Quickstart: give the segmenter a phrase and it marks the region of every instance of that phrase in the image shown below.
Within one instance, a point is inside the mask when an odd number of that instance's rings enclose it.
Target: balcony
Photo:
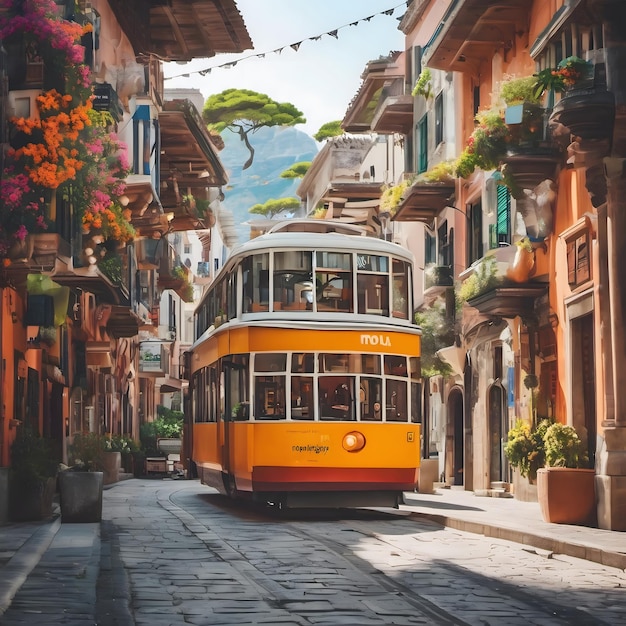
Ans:
[[[129,3],[125,0],[110,0],[109,4],[123,31],[133,43],[136,54],[152,55],[164,61],[189,61],[195,58],[204,58],[211,57],[218,53],[240,53],[253,47],[247,29],[234,0],[221,0],[217,2],[192,3],[187,0],[170,0],[166,3],[142,1]]]
[[[404,53],[395,52],[386,57],[371,61],[367,65],[361,76],[362,82],[358,92],[350,104],[347,112],[342,123],[343,129],[350,133],[360,133],[374,130],[381,133],[407,132],[411,129],[413,110],[413,98],[409,95],[403,95],[404,83]]]
[[[439,295],[443,293],[449,288],[454,286],[454,281],[451,267],[432,264],[425,268],[424,276],[425,280],[424,285],[424,296],[430,296]]]
[[[450,182],[416,182],[406,190],[392,220],[396,221],[405,222],[413,221],[431,223],[445,207],[451,204],[455,191],[455,185]]]
[[[221,187],[227,183],[226,173],[213,145],[200,115],[191,102],[184,100],[165,101],[163,110],[159,116],[161,131],[161,177],[160,198],[165,211],[173,213],[173,219],[170,224],[173,230],[203,230],[207,227],[203,218],[189,206],[183,203],[183,194],[192,194],[202,198],[207,187]]]
[[[594,207],[598,207],[606,201],[607,190],[603,159],[609,155],[613,139],[613,131],[616,114],[616,106],[614,93],[607,91],[604,63],[596,63],[588,80],[582,82],[567,90],[554,107],[549,121],[551,126],[562,136],[566,136],[571,141],[567,149],[570,157],[569,162],[576,167],[584,168],[586,172],[586,180],[585,184]]]
[[[539,285],[535,283],[528,283],[511,286],[500,286],[467,300],[467,304],[477,310],[483,315],[513,319],[518,316],[527,319],[534,317],[536,299],[545,295],[548,289],[546,285]]]
[[[449,3],[449,7],[435,32],[422,60],[423,66],[449,71],[470,72],[476,73],[480,65],[487,59],[492,59],[494,52],[500,49],[505,51],[511,49],[520,33],[528,32],[528,19],[529,5],[528,0],[457,0]]]
[[[383,88],[379,100],[379,104],[372,119],[371,126],[371,130],[383,134],[401,133],[399,134],[410,134],[413,124],[413,113],[414,99],[412,95],[404,93],[404,78],[398,78],[393,81],[391,85]]]

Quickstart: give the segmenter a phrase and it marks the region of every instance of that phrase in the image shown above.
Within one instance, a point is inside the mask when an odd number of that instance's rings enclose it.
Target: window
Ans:
[[[313,420],[315,416],[314,409],[314,399],[313,395],[314,381],[313,376],[291,376],[291,416],[292,420]]]
[[[354,386],[355,380],[353,376],[324,376],[318,378],[318,390],[320,406],[319,409],[320,420],[346,420],[350,421],[356,419],[354,401]]]
[[[482,207],[481,202],[477,202],[477,203],[468,207],[468,213],[470,217],[470,223],[468,231],[468,266],[483,256],[482,231]]]
[[[435,99],[434,111],[435,117],[435,145],[437,146],[444,141],[444,110],[443,91]]]
[[[589,253],[589,232],[584,232],[574,238],[567,240],[566,247],[568,274],[568,283],[571,288],[575,288],[591,279],[591,269]]]
[[[389,258],[384,256],[358,254],[357,259],[357,277],[358,311],[360,313],[389,316]]]
[[[425,233],[425,255],[424,259],[425,265],[433,264],[436,260],[436,237],[432,235],[427,231]]]
[[[412,308],[410,300],[409,286],[412,282],[409,264],[399,259],[392,259],[392,316],[401,319],[409,319],[409,312]]]
[[[360,383],[359,396],[360,404],[361,420],[368,421],[382,421],[382,378],[362,377]]]
[[[450,258],[451,254],[450,244],[448,236],[448,228],[447,221],[443,221],[437,230],[438,248],[437,265],[442,266],[450,266],[451,262]]]
[[[316,252],[316,283],[315,294],[318,311],[353,311],[352,259],[352,254],[331,252]]]
[[[312,253],[304,251],[290,251],[288,252],[275,252],[274,257],[274,310],[313,310]]]
[[[245,258],[242,264],[243,294],[244,301],[243,308],[244,313],[269,310],[269,254],[258,254]]]
[[[422,173],[426,171],[428,167],[428,134],[427,115],[424,115],[418,124],[418,168],[417,173]]]

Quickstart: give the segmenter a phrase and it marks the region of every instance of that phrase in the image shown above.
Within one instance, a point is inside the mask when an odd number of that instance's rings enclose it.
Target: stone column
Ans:
[[[611,367],[606,368],[612,375],[612,380],[607,379],[607,385],[613,385],[614,419],[604,423],[604,437],[597,447],[596,488],[598,500],[598,525],[605,529],[626,531],[626,335],[624,328],[626,321],[626,265],[623,261],[623,251],[626,245],[626,33],[623,28],[626,18],[626,7],[624,2],[614,0],[592,3],[602,10],[607,80],[607,88],[615,96],[615,118],[610,156],[604,160],[607,185],[606,221],[606,247],[608,258],[608,278],[611,330]]]

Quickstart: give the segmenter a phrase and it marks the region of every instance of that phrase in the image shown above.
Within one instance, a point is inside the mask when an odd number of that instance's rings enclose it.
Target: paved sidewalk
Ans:
[[[58,623],[92,624],[98,576],[102,568],[107,569],[107,555],[100,555],[101,524],[62,524],[57,509],[52,518],[43,522],[0,525],[0,625],[17,623],[4,621],[3,617],[19,590],[25,624],[51,624],[41,619],[68,605],[77,613],[63,616],[73,620]],[[454,489],[439,489],[434,494],[405,493],[406,504],[400,507],[402,514],[432,521],[451,528],[512,541],[538,549],[580,558],[626,570],[626,533],[543,522],[538,503],[517,501],[513,498],[477,497],[473,493]],[[60,575],[54,582],[57,590],[51,599],[41,592],[44,581],[38,580],[34,570],[39,563],[55,565]],[[124,481],[109,486],[104,489],[123,489]]]
[[[523,502],[511,497],[489,497],[477,496],[472,492],[453,489],[437,489],[433,494],[405,493],[406,505],[401,508],[421,517],[426,517],[444,526],[507,540],[556,553],[563,554],[626,570],[626,532],[611,531],[588,527],[544,522],[537,502]]]

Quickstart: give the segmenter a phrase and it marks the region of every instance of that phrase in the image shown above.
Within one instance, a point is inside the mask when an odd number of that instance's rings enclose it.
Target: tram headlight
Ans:
[[[345,450],[349,452],[356,452],[364,448],[366,442],[363,434],[357,431],[351,431],[343,437],[342,445]]]

